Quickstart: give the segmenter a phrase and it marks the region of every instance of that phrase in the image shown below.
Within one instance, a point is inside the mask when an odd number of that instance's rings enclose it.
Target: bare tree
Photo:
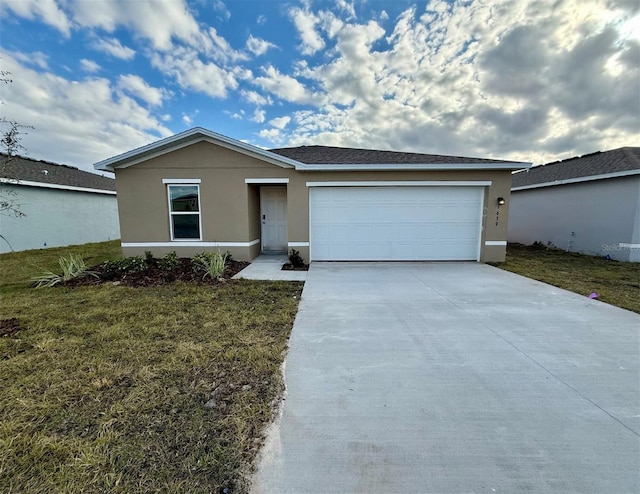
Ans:
[[[18,193],[11,188],[2,187],[3,184],[10,184],[19,182],[14,165],[16,159],[19,155],[20,150],[24,149],[21,143],[22,137],[25,133],[24,130],[32,127],[23,125],[12,119],[0,115],[0,127],[1,131],[0,142],[2,149],[0,156],[0,215],[7,215],[17,217],[24,217],[25,213],[22,210],[18,201]],[[6,71],[0,71],[0,83],[10,84],[12,81],[9,77],[10,73]],[[5,103],[0,100],[0,105]]]

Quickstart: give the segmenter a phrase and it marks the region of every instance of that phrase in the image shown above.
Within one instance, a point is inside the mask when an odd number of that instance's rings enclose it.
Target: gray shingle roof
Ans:
[[[482,163],[514,163],[510,161],[438,155],[402,152],[321,146],[313,146],[271,149],[269,151],[306,164],[437,164]],[[523,167],[529,164],[523,162]]]
[[[512,176],[512,188],[547,183],[552,183],[557,181],[622,172],[640,169],[640,147],[624,147],[613,150],[589,154],[530,168],[528,171],[515,172]]]
[[[115,191],[115,180],[111,178],[106,177],[80,170],[74,167],[17,156],[12,157],[5,166],[7,155],[0,153],[0,176],[3,178],[8,178],[26,181],[60,185],[104,190],[111,191]]]

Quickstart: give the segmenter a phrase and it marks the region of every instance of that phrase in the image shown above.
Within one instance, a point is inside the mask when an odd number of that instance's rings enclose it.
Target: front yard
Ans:
[[[56,270],[59,255],[80,252],[90,266],[119,255],[117,241],[69,248],[0,255],[0,294],[3,320],[11,320],[14,329],[0,339],[0,492],[65,492],[218,492],[226,486],[232,494],[246,491],[243,479],[261,443],[263,425],[271,419],[271,408],[282,387],[280,370],[302,289],[302,283],[234,281],[212,285],[178,282],[162,286],[132,287],[107,283],[103,285],[30,289],[28,279],[46,269]]]
[[[599,257],[566,252],[554,249],[538,248],[516,244],[509,244],[507,250],[507,258],[505,263],[497,264],[497,267],[565,289],[586,296],[594,293],[598,293],[598,300],[632,311],[640,313],[640,263],[619,262]]]

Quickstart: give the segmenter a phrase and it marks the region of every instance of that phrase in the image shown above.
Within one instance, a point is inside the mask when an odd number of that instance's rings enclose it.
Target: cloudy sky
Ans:
[[[316,144],[522,160],[540,163],[627,145],[640,145],[640,3],[636,0],[454,0],[443,1],[321,0],[0,0],[0,70],[11,72],[12,83],[0,86],[1,115],[34,127],[23,140],[28,156],[92,169],[92,163],[198,125],[264,148]]]

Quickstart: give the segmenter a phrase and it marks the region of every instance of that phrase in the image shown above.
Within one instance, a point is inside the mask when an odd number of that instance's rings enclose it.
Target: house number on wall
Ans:
[[[498,226],[499,222],[499,208],[496,212],[496,220],[495,225]]]

